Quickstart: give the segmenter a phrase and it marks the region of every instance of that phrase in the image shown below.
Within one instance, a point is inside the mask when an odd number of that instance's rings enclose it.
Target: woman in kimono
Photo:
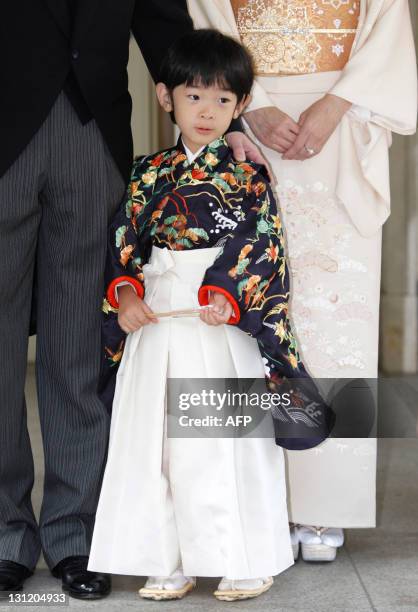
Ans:
[[[257,71],[253,99],[244,116],[249,135],[258,143],[274,173],[285,228],[293,287],[292,320],[306,365],[316,378],[376,379],[378,375],[378,337],[382,226],[390,212],[388,149],[391,143],[391,132],[413,134],[416,121],[416,65],[408,4],[405,0],[189,0],[189,9],[196,27],[214,27],[241,40],[253,55]],[[288,451],[289,513],[293,523],[292,538],[296,555],[301,541],[304,560],[333,561],[338,547],[343,544],[343,528],[374,527],[375,520],[376,441],[371,439],[335,439],[304,453]]]
[[[287,512],[283,450],[276,444],[276,421],[270,418],[270,435],[262,437],[204,437],[169,436],[168,379],[263,379],[267,375],[270,390],[291,389],[295,411],[308,407],[303,419],[312,421],[313,432],[322,404],[300,359],[288,317],[289,280],[280,218],[264,167],[252,163],[236,162],[223,137],[233,117],[238,117],[247,102],[254,81],[251,55],[234,40],[213,30],[195,32],[178,41],[169,51],[156,92],[163,109],[173,114],[182,134],[176,147],[135,161],[127,196],[111,225],[108,255],[104,331],[107,372],[117,372],[110,433],[109,453],[97,512],[88,570],[150,577],[139,595],[154,600],[181,598],[195,586],[195,576],[223,576],[214,596],[224,601],[256,597],[271,587],[273,578],[293,564]],[[307,382],[299,389],[285,383],[295,378]],[[195,314],[199,317],[169,318],[164,314]],[[102,390],[110,381],[104,372]]]

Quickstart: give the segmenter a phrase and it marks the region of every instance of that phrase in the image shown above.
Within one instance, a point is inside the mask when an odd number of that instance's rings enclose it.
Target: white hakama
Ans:
[[[108,458],[97,513],[88,569],[113,574],[168,576],[181,566],[185,575],[245,579],[276,575],[294,564],[288,526],[284,458],[282,449],[275,444],[272,427],[272,438],[167,438],[166,397],[166,378],[263,378],[264,368],[256,340],[232,326],[209,327],[197,318],[188,317],[177,319],[163,319],[129,335],[117,379],[111,426]],[[176,252],[154,247],[149,264],[144,266],[146,303],[156,312],[198,307],[197,294],[205,272],[219,252],[216,248]]]

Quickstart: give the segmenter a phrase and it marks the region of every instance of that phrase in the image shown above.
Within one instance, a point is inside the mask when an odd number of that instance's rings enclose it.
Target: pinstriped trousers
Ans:
[[[69,555],[88,555],[108,444],[109,416],[96,394],[100,360],[100,316],[108,223],[121,201],[125,186],[95,122],[82,126],[65,94],[61,93],[43,125],[19,158],[0,180],[0,343],[2,355],[0,377],[0,558],[20,563],[31,569],[35,568],[41,549],[50,568]],[[45,459],[45,479],[43,501],[38,526],[31,503],[31,494],[34,478],[33,460],[26,420],[26,407],[24,394],[30,314],[35,258],[38,284],[36,373],[38,400]]]

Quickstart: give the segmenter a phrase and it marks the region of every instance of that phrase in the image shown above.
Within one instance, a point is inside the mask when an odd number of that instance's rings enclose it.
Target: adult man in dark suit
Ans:
[[[0,382],[0,590],[17,590],[34,570],[41,550],[54,576],[62,578],[64,588],[75,597],[96,599],[110,593],[110,577],[86,571],[92,530],[107,447],[109,417],[96,394],[100,354],[100,309],[107,223],[122,198],[132,162],[131,107],[126,70],[131,29],[155,80],[165,49],[174,39],[193,28],[184,0],[14,0],[3,5],[0,32],[1,69],[0,74],[0,342],[3,355]],[[34,478],[33,461],[27,428],[24,389],[31,298],[35,259],[37,263],[37,377],[39,406],[45,454],[45,485],[39,527],[32,512],[31,493]]]
[[[128,91],[127,63],[130,32],[134,33],[154,80],[158,80],[159,65],[169,44],[193,27],[187,11],[186,0],[14,0],[4,5],[0,25],[0,53],[2,64],[0,75],[0,344],[3,355],[0,382],[0,590],[19,590],[36,566],[41,550],[54,576],[62,578],[63,588],[75,597],[95,599],[110,593],[110,577],[86,571],[89,549],[107,449],[109,416],[96,395],[100,358],[100,314],[108,219],[112,216],[123,195],[132,164],[131,101]],[[30,501],[35,472],[27,428],[24,392],[30,312],[35,262],[37,287],[37,386],[45,459],[45,482],[39,527]],[[234,152],[241,158],[243,144],[257,162],[257,156],[247,140],[235,137]]]

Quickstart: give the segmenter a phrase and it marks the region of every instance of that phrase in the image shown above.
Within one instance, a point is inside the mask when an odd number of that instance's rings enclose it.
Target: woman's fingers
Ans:
[[[280,144],[285,148],[285,150],[289,149],[295,143],[297,136],[289,133],[287,136],[283,136],[280,140]]]
[[[299,155],[304,144],[298,141],[297,141],[283,154],[282,159],[285,160],[292,160],[296,159]]]
[[[316,140],[312,136],[310,132],[306,129],[302,128],[302,129],[299,135],[296,139],[293,145],[287,150],[283,156],[283,160],[304,160],[312,157],[319,152],[319,147],[316,143]],[[310,153],[307,149],[311,149],[315,151],[315,153]]]
[[[244,147],[241,141],[240,141],[230,147],[233,149],[233,155],[236,161],[241,162],[246,160],[246,156]],[[231,141],[232,144],[235,141]]]
[[[284,140],[284,141],[288,141],[291,143],[295,142],[296,139],[300,132],[298,124],[287,124],[285,125],[277,126],[273,126],[271,130],[268,134],[268,137],[272,142],[277,144]]]
[[[287,124],[286,125],[287,131],[294,135],[295,137],[299,135],[301,127],[300,125],[289,118],[290,120],[291,121]]]
[[[303,146],[294,157],[295,160],[305,161],[306,160],[314,157],[320,153],[323,147],[318,143],[315,142],[312,138],[308,138]]]
[[[226,135],[226,138],[228,144],[233,151],[234,158],[238,161],[245,161],[246,159],[262,165],[266,165],[267,161],[259,150],[256,144],[251,141],[246,134],[239,132],[231,132]]]
[[[245,148],[246,158],[245,156],[246,160],[247,158],[255,163],[266,166],[268,165],[268,163],[266,159],[258,149],[255,144],[250,147]]]
[[[260,142],[271,149],[283,152],[283,147],[289,147],[288,143],[282,141],[283,138],[293,141],[299,133],[300,128],[297,123],[288,115],[275,107],[268,107],[245,113],[244,117],[248,123],[253,133]]]

